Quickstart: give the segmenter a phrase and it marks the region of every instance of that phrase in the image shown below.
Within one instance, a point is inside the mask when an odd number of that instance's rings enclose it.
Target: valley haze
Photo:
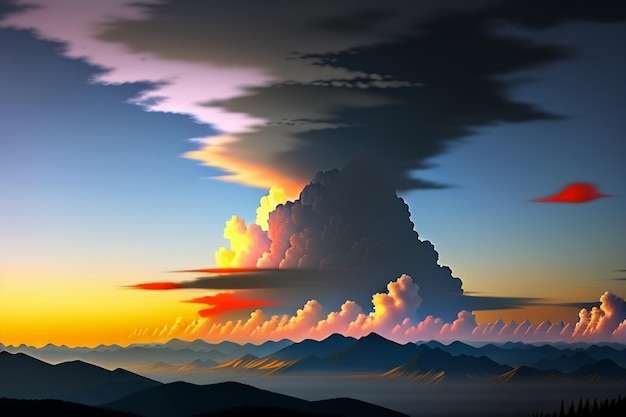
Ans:
[[[267,342],[260,345],[225,342],[213,344],[198,340],[191,342],[174,339],[164,344],[140,344],[128,346],[101,346],[93,348],[2,346],[0,369],[5,375],[21,372],[19,379],[2,381],[0,396],[18,398],[54,398],[152,416],[164,411],[165,405],[142,409],[137,404],[156,404],[167,392],[149,391],[163,383],[184,402],[187,395],[191,404],[194,390],[204,398],[216,394],[208,387],[200,394],[200,386],[222,387],[225,381],[238,382],[233,387],[244,390],[249,386],[314,402],[340,397],[353,398],[413,416],[454,416],[495,415],[527,416],[554,411],[563,402],[623,397],[626,378],[626,348],[620,344],[535,344],[513,343],[472,345],[460,342],[445,344],[435,341],[399,344],[372,333],[360,339],[335,334],[321,341],[312,340]],[[180,417],[204,410],[191,405],[178,411]],[[237,394],[227,406],[242,406],[249,403]],[[362,415],[388,415],[368,408]],[[287,407],[296,406],[287,401],[272,402]],[[315,411],[317,406],[303,404],[308,411]],[[136,396],[134,400],[123,400],[124,395]],[[103,367],[96,369],[90,362]],[[120,366],[133,372],[121,371]],[[354,410],[354,403],[347,408]]]

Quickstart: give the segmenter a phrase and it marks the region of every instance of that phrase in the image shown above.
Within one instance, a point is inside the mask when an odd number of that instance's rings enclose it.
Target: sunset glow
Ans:
[[[144,1],[0,0],[0,52],[3,56],[0,111],[4,125],[0,165],[4,178],[0,214],[5,221],[0,248],[0,343],[90,345],[165,342],[172,338],[263,343],[267,340],[321,338],[336,332],[358,338],[373,331],[403,343],[420,339],[493,341],[602,341],[622,343],[626,326],[624,244],[625,234],[624,96],[620,93],[626,62],[619,60],[626,16],[614,6],[541,8],[540,2],[369,2],[324,2],[313,8],[286,7],[283,0],[261,3],[245,0],[217,5],[202,2]]]

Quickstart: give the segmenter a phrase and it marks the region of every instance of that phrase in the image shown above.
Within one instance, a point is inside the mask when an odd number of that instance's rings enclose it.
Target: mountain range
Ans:
[[[319,401],[309,401],[264,390],[236,382],[228,382],[206,385],[199,385],[182,382],[163,384],[121,369],[111,371],[79,360],[52,365],[22,353],[0,352],[0,404],[3,416],[36,415],[40,414],[66,416],[90,415],[116,417],[128,416],[161,417],[174,417],[232,415],[254,412],[269,413],[273,415],[310,416],[352,416],[356,413],[360,415],[387,417],[402,417],[407,415],[363,401],[347,398],[338,398]]]
[[[417,345],[413,343],[399,344],[373,333],[360,339],[356,339],[335,335],[321,341],[307,340],[293,344],[265,357],[260,358],[250,355],[226,362],[216,367],[222,371],[233,370],[255,372],[259,375],[279,375],[288,376],[321,374],[362,375],[429,382],[440,382],[446,380],[481,380],[495,382],[530,381],[534,378],[539,381],[558,380],[605,380],[626,381],[626,369],[620,366],[614,359],[624,362],[626,352],[607,347],[596,349],[595,355],[602,359],[594,359],[589,353],[567,349],[563,350],[548,346],[517,346],[505,348],[489,345],[478,348],[456,342],[448,346],[435,342]],[[524,365],[530,363],[538,363],[537,367]]]
[[[321,341],[307,339],[297,343],[288,340],[270,341],[259,345],[224,342],[213,344],[200,340],[188,342],[176,338],[162,344],[131,345],[125,348],[116,345],[91,348],[72,348],[49,345],[39,348],[24,346],[12,347],[0,346],[6,352],[21,352],[49,362],[64,360],[80,360],[112,369],[122,367],[146,376],[170,374],[169,380],[185,379],[185,374],[198,374],[212,372],[244,372],[254,376],[280,375],[284,376],[332,374],[381,376],[428,382],[463,379],[506,382],[536,378],[540,380],[626,380],[626,350],[624,345],[533,345],[520,343],[490,344],[475,346],[457,341],[446,345],[436,341],[400,344],[373,333],[359,339],[334,334]]]

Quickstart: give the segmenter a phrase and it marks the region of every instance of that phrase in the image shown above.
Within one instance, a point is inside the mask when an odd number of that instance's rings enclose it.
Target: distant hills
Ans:
[[[161,383],[133,373],[123,369],[117,369],[112,371],[81,361],[73,361],[52,365],[34,358],[22,353],[11,354],[7,352],[0,352],[0,397],[27,399],[57,399],[89,405],[95,405],[112,401],[139,391],[161,385]]]
[[[65,362],[53,365],[21,353],[0,352],[0,407],[3,416],[43,415],[54,416],[78,416],[83,415],[109,417],[139,416],[155,417],[226,416],[253,412],[270,413],[274,415],[307,416],[352,416],[356,414],[365,416],[398,417],[407,415],[386,408],[358,400],[346,398],[339,398],[320,401],[309,401],[260,389],[236,382],[228,382],[206,385],[198,385],[182,382],[163,384],[121,369],[111,371],[80,361]]]
[[[204,363],[212,362],[216,365],[249,353],[259,357],[265,356],[292,344],[290,340],[269,341],[259,345],[248,344],[242,345],[231,342],[224,342],[213,344],[200,340],[188,342],[178,339],[173,339],[163,344],[136,344],[125,347],[114,345],[106,346],[102,345],[95,348],[56,346],[50,344],[40,348],[22,345],[16,347],[0,345],[0,350],[15,353],[19,352],[52,363],[62,362],[72,360],[80,360],[108,368],[136,368],[161,362],[180,367],[201,359]]]
[[[592,381],[603,380],[626,381],[626,369],[620,366],[614,358],[622,362],[626,359],[626,352],[607,347],[595,347],[595,355],[603,359],[595,359],[588,353],[549,346],[513,345],[502,347],[487,345],[479,348],[456,342],[447,346],[437,342],[399,344],[373,333],[360,339],[356,339],[335,335],[321,341],[307,340],[293,344],[263,358],[259,358],[249,355],[223,363],[217,367],[221,370],[244,370],[262,375],[300,376],[326,374],[357,375],[392,378],[433,383],[448,380],[484,381],[500,383],[522,381]],[[524,364],[537,362],[540,366],[536,368]]]
[[[80,360],[112,369],[122,367],[149,377],[167,375],[167,380],[185,380],[185,374],[212,373],[220,377],[227,372],[247,373],[256,377],[275,375],[287,376],[328,375],[354,375],[403,379],[412,381],[437,382],[452,380],[480,380],[503,383],[519,381],[561,381],[565,380],[606,381],[626,381],[626,345],[583,345],[579,344],[533,345],[520,343],[488,344],[478,347],[456,341],[447,345],[435,341],[400,344],[373,333],[359,339],[334,334],[321,341],[308,339],[296,343],[288,340],[270,341],[259,345],[225,342],[214,344],[199,340],[188,342],[175,338],[164,344],[132,345],[124,348],[116,345],[93,348],[72,348],[49,345],[42,348],[0,346],[0,350],[23,353],[50,362],[65,360]]]

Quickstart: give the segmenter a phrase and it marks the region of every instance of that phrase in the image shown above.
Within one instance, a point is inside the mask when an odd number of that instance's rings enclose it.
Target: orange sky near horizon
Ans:
[[[142,329],[149,329],[148,334],[165,326],[171,326],[179,316],[188,323],[200,318],[198,311],[203,306],[182,302],[209,292],[202,290],[144,291],[112,286],[107,283],[74,285],[69,286],[47,281],[51,284],[27,285],[0,285],[4,300],[0,305],[0,343],[14,346],[24,344],[39,347],[49,344],[57,345],[94,347],[103,344],[117,344],[123,346],[134,343],[150,341],[150,337],[145,337],[140,340],[129,338],[131,332]],[[561,321],[573,323],[577,321],[579,308],[567,307],[530,306],[518,309],[475,311],[476,321],[480,324],[502,319],[507,323],[514,319],[518,324],[527,319],[535,325],[547,319],[554,323]],[[240,310],[242,320],[248,318],[253,308]],[[339,306],[327,306],[328,311],[337,311]],[[166,341],[162,337],[154,336],[151,341]],[[364,313],[371,311],[371,306],[363,306]],[[210,318],[216,322],[220,321],[220,316]]]

